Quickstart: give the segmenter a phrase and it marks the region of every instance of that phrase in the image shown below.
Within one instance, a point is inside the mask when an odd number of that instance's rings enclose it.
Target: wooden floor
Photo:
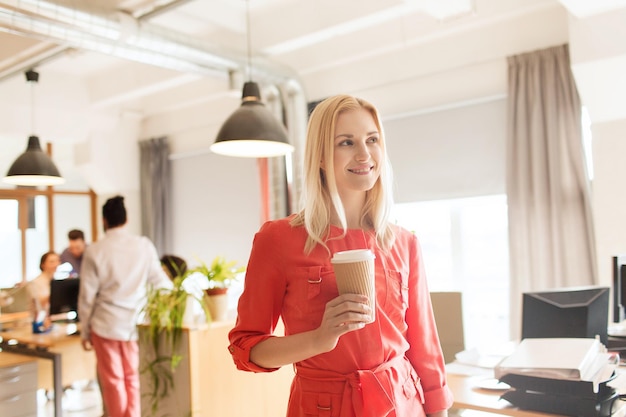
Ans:
[[[100,394],[97,387],[78,390],[67,390],[64,397],[63,404],[63,417],[101,417],[103,414]],[[42,389],[38,394],[39,409],[37,417],[55,417],[54,414],[53,402],[47,399]],[[486,413],[472,410],[449,410],[449,417],[494,417],[501,416],[498,414]]]
[[[101,417],[103,413],[102,408],[102,404],[99,390],[97,386],[92,386],[79,389],[66,389],[62,402],[63,406],[63,417]],[[54,402],[46,397],[44,390],[39,390],[38,395],[38,412],[37,417],[61,417],[59,416],[54,416]]]

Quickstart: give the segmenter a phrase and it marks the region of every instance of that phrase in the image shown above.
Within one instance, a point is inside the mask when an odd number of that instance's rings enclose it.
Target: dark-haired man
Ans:
[[[138,372],[139,362],[136,327],[136,320],[145,300],[147,286],[162,287],[171,287],[171,282],[163,270],[154,245],[148,238],[132,234],[126,229],[127,215],[123,197],[119,196],[107,200],[102,209],[103,223],[105,234],[104,238],[86,248],[82,266],[79,299],[79,314],[82,324],[81,334],[84,350],[94,349],[97,361],[97,368],[105,409],[110,417],[140,417],[139,377]]]
[[[83,231],[78,229],[73,229],[68,232],[68,247],[61,253],[60,258],[61,264],[66,263],[70,263],[72,267],[72,271],[70,272],[70,276],[79,276],[80,273],[83,255],[87,245],[86,244]]]

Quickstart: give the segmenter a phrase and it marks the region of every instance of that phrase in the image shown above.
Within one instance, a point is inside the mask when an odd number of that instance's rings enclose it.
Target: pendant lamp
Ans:
[[[262,104],[259,86],[250,79],[243,87],[242,100],[241,106],[224,122],[219,131],[215,141],[210,148],[214,153],[230,156],[259,158],[285,155],[293,151],[294,147],[288,142],[288,136],[284,125]],[[247,45],[248,57],[248,74],[251,79],[249,1],[246,0]]]
[[[31,135],[28,140],[28,144],[25,152],[20,155],[13,163],[9,169],[7,175],[3,178],[3,182],[14,185],[29,186],[46,186],[59,185],[64,183],[65,179],[61,177],[59,171],[51,159],[42,149],[40,145],[39,139],[36,135]],[[33,85],[37,83],[39,74],[32,70],[30,70],[25,73],[27,81]],[[32,93],[31,95],[31,107],[33,107]],[[34,115],[34,108],[31,110]]]

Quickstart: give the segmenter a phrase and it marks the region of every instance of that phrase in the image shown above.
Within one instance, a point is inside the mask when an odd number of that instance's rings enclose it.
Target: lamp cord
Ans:
[[[251,57],[251,41],[250,18],[250,11],[249,0],[245,0],[246,6],[246,34],[247,56],[247,63],[248,81],[252,81]]]
[[[35,85],[35,81],[31,80],[30,79],[29,83],[31,86],[31,130],[30,134],[33,135],[35,134]]]

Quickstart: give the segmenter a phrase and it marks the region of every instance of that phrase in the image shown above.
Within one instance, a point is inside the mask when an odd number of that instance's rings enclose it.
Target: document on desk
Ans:
[[[607,352],[606,347],[597,340],[589,338],[539,338],[535,339],[524,339],[518,346],[512,354],[504,359],[495,367],[494,374],[497,379],[507,374],[515,374],[547,378],[583,381],[596,381],[612,373],[612,368],[608,367],[611,363],[613,355]]]
[[[472,348],[456,353],[454,361],[446,364],[446,372],[449,374],[472,376],[484,376],[494,378],[494,368],[499,363],[507,356],[511,354],[515,348],[517,344],[516,342],[507,342],[493,346],[478,348]]]

